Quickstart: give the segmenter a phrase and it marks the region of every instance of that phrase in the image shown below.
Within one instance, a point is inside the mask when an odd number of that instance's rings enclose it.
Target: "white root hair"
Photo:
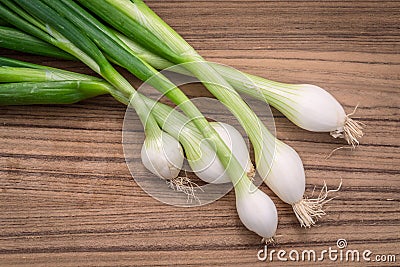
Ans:
[[[336,192],[340,190],[342,184],[342,180],[337,189],[329,190],[328,191],[326,183],[324,180],[324,184],[317,198],[312,198],[315,191],[315,186],[310,198],[306,197],[296,203],[292,204],[293,210],[297,218],[300,223],[301,227],[309,228],[314,225],[315,225],[319,218],[327,214],[325,212],[323,209],[323,205],[335,198],[327,198],[330,192]]]
[[[342,147],[338,147],[332,150],[325,158],[325,159],[329,159],[336,151],[343,149],[349,149],[353,150],[354,148],[355,147],[340,146]]]
[[[275,237],[271,237],[269,238],[262,238],[261,243],[264,243],[266,245],[272,245],[270,244],[275,245],[277,243],[275,239]]]
[[[187,176],[186,170],[185,172],[185,176],[179,176],[172,179],[166,180],[168,187],[178,192],[180,192],[184,193],[187,197],[187,202],[193,203],[191,202],[195,201],[201,203],[199,198],[196,195],[196,189],[200,189],[202,191],[204,190],[194,182],[191,181]]]
[[[359,139],[364,135],[363,130],[364,123],[351,119],[350,117],[355,114],[356,111],[358,107],[358,105],[357,105],[352,113],[346,115],[345,121],[344,125],[342,129],[338,129],[329,133],[335,138],[344,138],[347,142],[349,144],[354,148],[359,145]]]

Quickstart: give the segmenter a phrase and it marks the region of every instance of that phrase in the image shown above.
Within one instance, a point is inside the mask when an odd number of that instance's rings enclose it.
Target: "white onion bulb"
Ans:
[[[269,135],[264,138],[274,138],[275,140],[275,152],[271,159],[271,154],[264,151],[260,151],[255,148],[257,170],[263,180],[270,189],[283,201],[291,205],[296,216],[302,226],[306,227],[310,227],[316,223],[316,221],[324,215],[323,206],[326,202],[327,195],[330,191],[327,190],[325,185],[322,190],[320,195],[315,198],[304,198],[305,188],[305,174],[302,162],[298,154],[294,149],[282,142]]]
[[[147,137],[144,142],[141,152],[141,156],[142,162],[147,169],[154,174],[162,178],[167,180],[176,178],[182,168],[184,158],[182,148],[180,144],[177,140],[167,133],[162,131],[160,136],[154,137]]]
[[[276,208],[271,199],[263,192],[253,185],[242,185],[240,181],[239,184],[235,186],[236,198],[236,206],[239,217],[243,224],[250,230],[262,237],[267,241],[273,240],[278,224],[278,216]]]
[[[262,89],[265,97],[273,97],[279,101],[280,105],[275,106],[295,124],[304,129],[317,132],[329,132],[334,138],[344,138],[350,144],[354,146],[359,144],[359,140],[363,135],[363,128],[360,123],[349,118],[353,113],[346,115],[342,106],[330,93],[318,86],[307,84],[298,84],[290,85],[278,83],[274,84],[270,84]]]
[[[345,111],[338,101],[329,93],[325,90],[317,86],[313,85],[304,84],[302,85],[298,85],[292,86],[296,89],[291,90],[290,95],[285,95],[292,100],[291,108],[294,114],[291,118],[294,123],[303,128],[310,131],[321,132],[329,132],[341,129],[343,129],[345,123],[346,117]]]
[[[291,205],[302,200],[305,190],[305,176],[303,164],[297,152],[292,148],[284,143],[276,139],[276,145],[274,157],[270,165],[271,160],[266,160],[266,155],[263,155],[257,163],[257,170],[263,180],[276,195],[285,202]]]

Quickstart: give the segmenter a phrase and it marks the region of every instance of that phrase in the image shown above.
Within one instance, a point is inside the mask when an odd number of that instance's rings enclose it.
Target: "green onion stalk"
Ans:
[[[89,76],[55,69],[38,65],[26,63],[0,57],[0,82],[8,81],[13,83],[0,84],[0,105],[30,104],[69,103],[64,99],[69,99],[70,103],[85,99],[92,93],[97,91],[98,95],[108,92],[112,94],[115,90],[112,86],[98,79]],[[167,132],[182,143],[190,165],[194,171],[199,177],[207,182],[214,177],[213,183],[226,182],[225,169],[219,160],[210,161],[216,158],[211,147],[202,141],[202,136],[193,123],[187,117],[168,106],[141,95],[155,117],[160,126]],[[275,206],[268,196],[257,189],[247,179],[248,185],[253,193],[239,202],[238,211],[242,210],[242,220],[249,229],[270,241],[276,230],[277,222],[277,215]],[[242,167],[246,169],[251,168],[251,163],[245,142],[239,132],[231,126],[223,123],[213,122],[212,127],[222,136],[225,143],[231,140],[230,146],[233,153],[239,160]],[[118,101],[128,104],[130,98],[120,97]],[[71,81],[62,81],[62,77],[68,77]],[[36,70],[36,74],[32,76],[32,70]],[[234,186],[244,186],[241,183]],[[49,71],[53,75],[47,75]],[[85,85],[90,83],[91,87]]]
[[[0,26],[0,35],[1,41],[0,43],[1,47],[6,48],[13,50],[35,54],[40,54],[40,55],[53,57],[72,60],[75,59],[73,56],[54,46],[35,37],[14,29],[7,26]]]
[[[124,77],[116,71],[95,44],[71,23],[41,1],[18,1],[18,3],[24,7],[26,11],[14,2],[5,0],[0,5],[0,13],[5,20],[24,31],[52,44],[79,59],[103,77],[119,91],[114,92],[114,97],[118,99],[124,95],[128,95],[132,96],[130,100],[132,106],[135,110],[144,127],[146,138],[142,148],[142,162],[148,169],[160,177],[166,179],[173,179],[178,176],[183,164],[183,153],[180,143],[175,139],[160,129],[154,117],[150,114],[149,109],[144,101],[136,93],[136,91]],[[29,15],[27,11],[32,12],[34,16]],[[62,30],[62,34],[56,30]],[[169,144],[167,150],[165,144]]]
[[[210,63],[206,61],[177,33],[140,0],[131,1],[127,0],[77,0],[83,5],[115,28],[147,50],[175,64],[180,64],[201,81],[208,81],[203,83],[208,90],[231,111],[238,120],[246,132],[254,148],[257,170],[264,182],[285,202],[291,205],[301,225],[307,227],[314,225],[317,219],[325,214],[322,208],[325,201],[324,196],[313,199],[304,198],[305,186],[305,176],[303,164],[299,156],[295,150],[273,136],[257,116],[228,82],[216,70]]]

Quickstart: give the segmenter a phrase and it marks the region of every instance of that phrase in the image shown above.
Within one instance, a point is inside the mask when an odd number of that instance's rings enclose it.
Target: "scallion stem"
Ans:
[[[28,82],[10,83],[0,84],[0,105],[21,105],[44,104],[70,104],[100,95],[107,94],[110,92],[97,85],[98,82],[86,81],[58,81],[56,82]]]
[[[37,38],[19,31],[16,31],[15,29],[3,26],[0,25],[1,47],[18,51],[41,55],[71,60],[75,58],[67,53],[61,50],[54,46],[50,46],[48,43],[44,42]]]

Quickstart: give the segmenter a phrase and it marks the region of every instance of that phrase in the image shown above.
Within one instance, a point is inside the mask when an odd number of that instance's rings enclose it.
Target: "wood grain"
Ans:
[[[307,132],[296,127],[274,110],[278,137],[294,147],[303,159],[307,176],[307,193],[325,181],[332,188],[343,179],[343,188],[327,206],[327,215],[313,229],[300,229],[290,207],[282,202],[263,186],[276,204],[279,215],[278,244],[270,249],[314,249],[318,251],[336,246],[336,241],[341,238],[347,239],[349,249],[370,250],[375,254],[397,254],[397,262],[385,264],[398,267],[400,260],[400,178],[400,135],[399,131],[400,77],[400,3],[396,1],[172,1],[145,1],[209,60],[231,65],[245,71],[279,81],[294,83],[313,83],[324,87],[340,101],[349,113],[359,103],[355,117],[367,124],[361,146],[354,150],[339,150],[330,159],[325,158],[333,149],[344,144],[341,140],[332,139],[328,134]],[[133,180],[125,163],[121,141],[121,131],[125,108],[107,95],[68,106],[42,106],[0,107],[0,266],[169,266],[173,265],[278,266],[321,266],[320,262],[261,262],[257,260],[257,251],[262,248],[258,237],[242,227],[236,212],[233,192],[212,204],[194,208],[182,208],[165,205],[148,196]],[[0,50],[0,55],[91,74],[83,64]],[[385,266],[376,262],[341,262],[348,266]],[[323,264],[330,267],[339,263],[326,259]],[[189,95],[196,96],[200,93],[192,91]]]

